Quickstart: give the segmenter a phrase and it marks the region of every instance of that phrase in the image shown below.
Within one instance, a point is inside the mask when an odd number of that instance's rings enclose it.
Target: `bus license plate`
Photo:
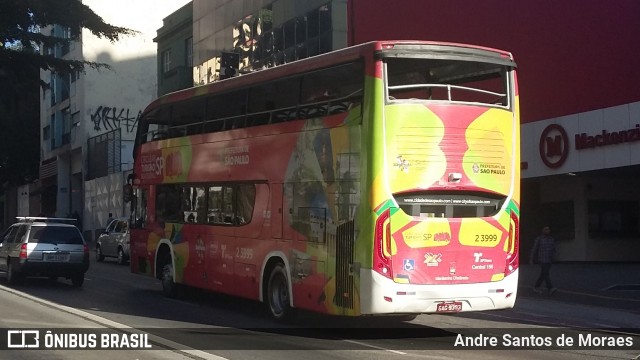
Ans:
[[[437,306],[436,311],[439,312],[449,312],[447,313],[456,312],[460,312],[462,309],[462,302],[445,302],[443,303],[438,303]]]
[[[70,254],[66,253],[45,253],[44,261],[57,262],[68,262],[70,258]]]

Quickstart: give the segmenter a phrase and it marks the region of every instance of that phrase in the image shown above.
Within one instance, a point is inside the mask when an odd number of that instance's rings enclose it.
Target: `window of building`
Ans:
[[[61,55],[63,56],[70,52],[71,35],[71,31],[69,27],[63,26],[62,26],[60,31],[61,33],[61,37],[68,40],[61,46]]]
[[[538,219],[540,228],[543,226],[550,226],[553,235],[556,240],[571,240],[575,238],[574,205],[574,201],[561,201],[559,202],[550,202],[540,204],[541,213],[539,215]]]
[[[50,118],[51,138],[51,149],[53,149],[57,148],[58,144],[56,144],[56,121],[55,114],[52,114]]]
[[[62,121],[63,131],[62,140],[62,144],[69,144],[70,142],[71,124],[71,117],[70,110],[68,107],[62,110],[61,109]]]
[[[591,238],[614,238],[637,237],[640,235],[638,223],[639,215],[639,203],[635,201],[607,200],[590,200],[588,203],[589,225],[589,234]]]
[[[50,101],[51,106],[55,105],[56,103],[57,80],[57,76],[54,73],[50,73],[50,81],[49,85],[50,89]]]
[[[43,128],[43,141],[50,140],[51,136],[51,129],[49,125],[48,125]]]
[[[70,97],[70,75],[68,74],[60,74],[62,75],[58,75],[59,79],[58,83],[60,87],[60,93],[61,97],[60,101],[64,101]]]
[[[169,72],[172,68],[172,56],[170,48],[169,50],[162,51],[162,68],[164,73]]]
[[[194,38],[190,37],[189,38],[185,40],[185,52],[186,56],[185,63],[186,66],[191,67],[193,66],[193,39]]]
[[[288,20],[280,27],[273,28],[271,4],[256,13],[238,21],[234,27],[232,43],[234,47],[233,51],[240,54],[240,63],[241,70],[251,70],[274,66],[327,52],[333,50],[331,16],[331,4],[325,4],[303,15]]]
[[[79,127],[80,123],[80,112],[75,112],[71,117],[72,128]]]

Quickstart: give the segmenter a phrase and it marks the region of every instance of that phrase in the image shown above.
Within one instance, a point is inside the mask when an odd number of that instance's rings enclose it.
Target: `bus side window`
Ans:
[[[224,203],[224,198],[223,186],[215,186],[209,186],[208,191],[208,207],[207,223],[212,224],[224,224],[224,217],[223,213]]]
[[[174,185],[162,185],[157,187],[156,206],[156,213],[159,221],[164,222],[178,222],[180,218],[180,196],[178,186]]]
[[[302,80],[301,95],[301,102],[307,118],[334,114],[348,111],[354,107],[361,103],[364,87],[363,66],[361,62],[350,63],[316,71],[305,75]]]
[[[256,188],[254,184],[242,184],[237,187],[238,191],[237,190],[236,214],[235,225],[241,225],[246,224],[251,222],[252,217],[255,204],[256,192]]]

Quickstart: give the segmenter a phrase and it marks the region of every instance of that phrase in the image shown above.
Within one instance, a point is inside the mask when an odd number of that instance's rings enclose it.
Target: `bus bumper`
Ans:
[[[484,283],[444,285],[431,285],[399,284],[369,269],[361,269],[360,275],[361,279],[361,314],[395,314],[418,313],[437,313],[437,304],[445,302],[460,302],[462,306],[461,312],[493,310],[510,308],[514,307],[517,291],[519,270],[517,270],[500,281]],[[366,291],[362,289],[370,289]]]

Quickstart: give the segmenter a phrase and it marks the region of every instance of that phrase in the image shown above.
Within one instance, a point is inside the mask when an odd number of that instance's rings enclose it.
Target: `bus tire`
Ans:
[[[162,288],[164,295],[171,298],[178,298],[178,284],[175,283],[174,278],[174,269],[172,264],[169,260],[162,268],[162,274],[161,278]]]
[[[269,312],[272,318],[279,322],[287,322],[293,320],[295,311],[290,305],[290,295],[286,272],[285,266],[281,263],[277,263],[273,268],[270,273],[267,284],[266,300],[268,305]]]

